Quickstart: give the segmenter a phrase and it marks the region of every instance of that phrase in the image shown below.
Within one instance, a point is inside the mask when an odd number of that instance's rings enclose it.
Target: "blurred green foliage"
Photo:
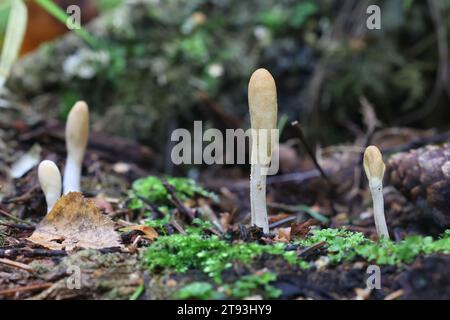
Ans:
[[[272,72],[277,82],[280,113],[285,114],[291,120],[299,119],[308,136],[327,144],[334,143],[353,137],[347,128],[349,121],[361,125],[360,100],[363,95],[374,105],[378,116],[385,124],[396,125],[413,112],[426,107],[435,111],[411,122],[420,126],[449,127],[446,118],[450,115],[445,94],[439,96],[434,106],[429,107],[427,101],[434,86],[439,63],[436,27],[431,15],[430,2],[403,0],[348,0],[344,1],[318,0],[245,0],[167,0],[155,2],[135,3],[123,2],[114,14],[102,16],[104,32],[100,33],[107,45],[102,50],[107,59],[100,61],[78,47],[57,47],[47,50],[51,61],[34,63],[29,74],[45,71],[46,77],[59,80],[43,86],[32,86],[29,81],[21,88],[28,96],[39,93],[40,88],[53,88],[64,96],[66,92],[83,98],[92,104],[105,123],[104,130],[144,140],[160,151],[167,144],[169,126],[190,127],[193,120],[198,120],[205,105],[198,97],[199,92],[207,93],[217,105],[239,117],[248,118],[246,90],[249,77],[257,67],[266,67]],[[69,51],[71,58],[78,57],[94,70],[93,76],[83,78],[78,73],[68,73],[63,67]],[[365,10],[369,4],[377,4],[381,6],[382,30],[368,30],[365,25],[367,17]],[[450,2],[438,1],[444,31],[450,32]],[[74,70],[84,70],[82,65]],[[210,121],[207,126],[215,125]]]
[[[96,0],[96,3],[98,7],[101,11],[105,11],[116,8],[118,6],[122,4],[124,0]]]
[[[2,39],[4,34],[6,30],[7,22],[9,14],[9,10],[6,6],[4,7],[0,6],[0,38]]]

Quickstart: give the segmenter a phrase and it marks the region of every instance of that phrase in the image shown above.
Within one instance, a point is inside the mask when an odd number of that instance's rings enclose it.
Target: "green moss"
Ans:
[[[167,215],[163,217],[165,218],[150,220],[145,221],[145,224],[153,228],[158,228],[163,229],[163,227],[169,223],[170,219],[170,215]]]
[[[276,274],[269,272],[257,275],[251,274],[243,276],[233,283],[223,283],[222,275],[224,271],[230,268],[237,262],[248,264],[264,254],[282,257],[288,264],[305,268],[309,268],[310,264],[306,261],[299,259],[296,251],[285,251],[285,243],[276,243],[272,245],[264,245],[256,243],[230,243],[214,235],[209,236],[204,233],[205,229],[212,228],[210,223],[196,219],[193,226],[186,229],[187,235],[176,234],[168,236],[161,236],[143,253],[143,261],[151,271],[158,269],[168,269],[180,273],[195,269],[202,271],[212,279],[214,283],[204,282],[193,282],[177,291],[176,297],[183,299],[205,299],[242,298],[257,294],[261,295],[267,298],[276,298],[280,296],[281,292],[270,284],[276,279]],[[314,231],[305,239],[295,243],[305,248],[322,241],[326,243],[327,255],[331,264],[362,259],[382,265],[396,265],[413,262],[417,256],[436,253],[449,254],[450,250],[450,230],[446,231],[441,238],[435,240],[431,237],[411,236],[397,243],[387,240],[376,242],[366,239],[362,233],[348,231],[344,229],[323,229]]]
[[[221,239],[215,235],[207,236],[202,233],[203,228],[187,228],[187,235],[176,234],[168,236],[160,236],[153,244],[149,246],[144,255],[144,262],[150,270],[161,268],[168,268],[180,273],[184,273],[190,269],[197,269],[201,270],[209,276],[217,283],[222,283],[222,272],[231,267],[234,262],[248,263],[264,254],[274,255],[283,257],[289,264],[307,267],[308,264],[304,261],[297,259],[295,251],[284,251],[284,244],[280,243],[272,245],[263,245],[255,243],[239,243],[233,244]]]
[[[382,265],[397,265],[403,263],[411,263],[420,254],[426,255],[436,253],[450,254],[450,230],[447,230],[440,239],[435,240],[431,237],[425,237],[416,235],[407,237],[403,240],[397,243],[389,240],[383,240],[379,242],[374,242],[364,237],[362,233],[348,231],[344,229],[323,229],[314,231],[312,236],[297,243],[303,246],[309,246],[315,243],[322,242],[327,242],[328,257],[331,263],[338,263],[342,261],[351,261],[360,258]]]
[[[265,273],[254,275],[247,275],[242,277],[233,283],[226,284],[218,288],[214,288],[212,284],[208,282],[193,282],[181,288],[176,294],[176,298],[181,299],[196,299],[205,300],[231,298],[242,299],[254,295],[259,294],[267,298],[277,298],[281,295],[281,291],[270,284],[272,282],[277,278],[276,274],[269,272],[263,272]]]
[[[272,245],[263,245],[256,243],[229,243],[215,235],[207,236],[201,230],[212,227],[207,223],[196,220],[197,227],[187,227],[187,235],[178,234],[162,236],[149,246],[144,255],[144,260],[148,269],[168,268],[180,273],[193,269],[200,269],[209,276],[217,283],[222,283],[222,273],[232,266],[234,262],[249,263],[264,254],[279,256],[283,257],[287,263],[308,269],[309,263],[298,258],[295,251],[286,251],[284,243],[276,243]],[[397,243],[387,240],[374,242],[366,238],[360,233],[348,231],[344,229],[325,229],[314,231],[312,235],[304,240],[298,241],[296,244],[307,247],[319,242],[326,242],[327,254],[331,263],[338,263],[344,261],[353,261],[357,259],[362,259],[382,265],[394,265],[413,262],[418,255],[426,255],[436,253],[448,254],[450,250],[450,231],[448,230],[440,239],[434,240],[430,237],[410,236]]]
[[[150,176],[135,181],[129,193],[130,202],[129,207],[133,209],[140,209],[144,207],[143,198],[159,207],[163,211],[171,208],[172,206],[170,201],[171,197],[164,186],[160,178],[154,176]],[[208,191],[201,187],[192,179],[172,177],[167,177],[168,183],[173,186],[177,197],[182,201],[198,196],[212,199],[217,202],[217,196],[213,193]]]
[[[205,300],[218,299],[223,298],[223,295],[219,293],[214,289],[213,285],[207,282],[194,282],[185,286],[179,290],[176,294],[176,298],[181,299],[194,299]]]
[[[281,295],[282,291],[269,284],[277,279],[277,275],[271,272],[264,272],[263,274],[253,275],[247,275],[238,280],[234,283],[225,286],[226,290],[224,291],[229,292],[230,298],[245,298],[255,294],[261,293],[265,298],[277,298]]]

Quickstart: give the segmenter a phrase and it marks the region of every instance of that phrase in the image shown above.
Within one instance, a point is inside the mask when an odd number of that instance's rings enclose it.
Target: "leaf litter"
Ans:
[[[108,217],[103,215],[92,200],[84,198],[82,194],[77,192],[72,192],[61,197],[52,209],[36,227],[36,231],[27,239],[37,244],[53,250],[61,250],[72,251],[77,248],[92,249],[99,249],[115,247],[121,247],[120,238],[118,234],[114,229],[114,222]]]

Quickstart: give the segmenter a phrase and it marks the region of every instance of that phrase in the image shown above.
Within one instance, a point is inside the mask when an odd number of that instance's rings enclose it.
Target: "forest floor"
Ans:
[[[296,299],[450,299],[449,252],[450,234],[388,184],[385,191],[387,221],[393,240],[377,243],[370,198],[361,167],[361,149],[350,145],[334,146],[323,149],[320,161],[329,180],[323,178],[307,156],[299,156],[291,145],[281,145],[281,174],[268,179],[268,203],[270,215],[270,234],[263,234],[259,228],[249,227],[249,191],[248,168],[207,167],[200,170],[199,185],[182,179],[151,177],[157,155],[148,148],[130,140],[92,132],[83,170],[82,190],[85,197],[91,199],[99,210],[114,221],[114,229],[120,237],[121,246],[86,250],[76,247],[71,250],[51,248],[31,242],[29,238],[45,215],[45,199],[38,183],[36,166],[41,159],[51,159],[62,168],[65,160],[64,127],[59,121],[40,118],[34,111],[13,103],[3,109],[0,124],[0,170],[1,196],[0,219],[0,299],[169,299],[176,298],[215,299],[239,298],[252,299],[271,298]],[[407,129],[384,129],[373,137],[385,151],[406,151],[413,145],[427,144],[435,136],[432,132]],[[367,282],[372,273],[367,269],[371,265],[379,265],[381,273],[381,288],[367,288]],[[81,271],[80,288],[73,288],[77,283],[76,270]]]

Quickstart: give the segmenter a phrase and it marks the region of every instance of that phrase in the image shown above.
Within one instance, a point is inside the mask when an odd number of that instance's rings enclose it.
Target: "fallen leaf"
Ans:
[[[153,240],[157,238],[158,237],[158,233],[152,227],[145,225],[133,225],[121,229],[119,230],[125,232],[136,231],[140,231],[145,234],[144,235],[143,238],[145,238],[149,240]]]
[[[231,220],[231,216],[229,212],[224,212],[220,214],[220,223],[222,226],[223,230],[228,230],[228,229],[230,226]]]
[[[92,198],[97,208],[98,208],[108,215],[112,216],[115,212],[110,202],[109,203],[106,199],[98,197],[94,197],[96,198]]]
[[[282,212],[275,215],[271,215],[269,218],[270,223],[274,223],[280,221],[289,217],[290,215],[286,213]]]
[[[298,223],[292,223],[291,226],[291,230],[290,235],[291,239],[297,238],[302,239],[306,237],[310,230],[312,226],[317,224],[317,221],[313,219],[309,219],[305,222],[300,224]]]
[[[274,240],[277,242],[283,242],[288,243],[290,240],[291,227],[288,228],[278,228],[277,230],[277,234]]]
[[[52,209],[37,226],[35,230],[28,240],[45,247],[54,250],[62,250],[71,251],[76,248],[88,248],[97,249],[115,247],[121,247],[119,234],[114,230],[114,222],[108,217],[103,215],[92,200],[85,199],[81,193],[76,192],[72,192],[60,198]]]

